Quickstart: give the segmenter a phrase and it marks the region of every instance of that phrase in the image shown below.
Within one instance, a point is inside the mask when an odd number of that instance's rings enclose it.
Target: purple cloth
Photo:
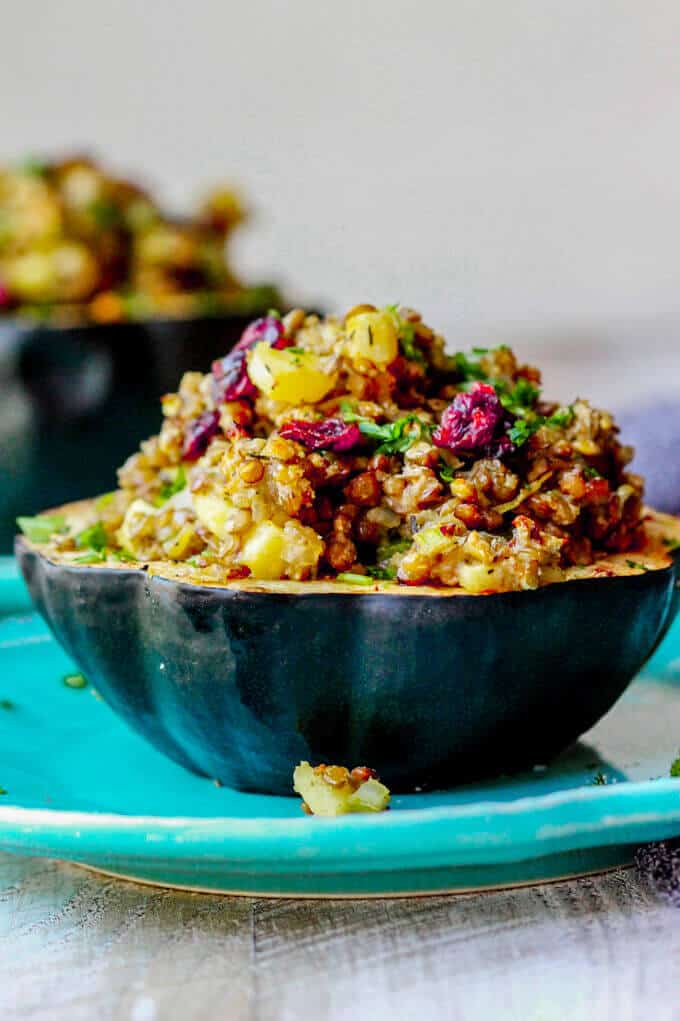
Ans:
[[[664,398],[652,404],[647,403],[639,408],[625,410],[616,416],[621,428],[622,443],[634,445],[636,454],[630,469],[643,476],[646,482],[645,499],[648,504],[660,510],[680,515],[680,401]]]

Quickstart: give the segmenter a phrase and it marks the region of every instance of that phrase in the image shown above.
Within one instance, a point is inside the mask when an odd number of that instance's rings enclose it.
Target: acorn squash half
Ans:
[[[612,706],[658,644],[678,607],[678,555],[670,553],[680,538],[680,520],[650,513],[645,548],[632,554],[617,554],[591,568],[574,568],[569,579],[537,590],[473,596],[456,589],[407,588],[386,582],[358,589],[335,582],[265,582],[246,579],[218,587],[180,563],[74,565],[66,554],[48,556],[24,537],[17,538],[16,552],[33,599],[56,637],[112,708],[159,749],[186,767],[242,790],[290,794],[293,768],[300,760],[369,764],[393,790],[407,790],[417,786],[449,787],[467,779],[545,762],[585,732]],[[59,513],[77,513],[84,505],[69,505]]]

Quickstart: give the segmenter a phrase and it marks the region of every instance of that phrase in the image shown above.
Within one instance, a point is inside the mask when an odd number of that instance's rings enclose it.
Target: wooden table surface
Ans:
[[[632,869],[555,884],[478,894],[400,900],[282,901],[179,893],[112,880],[69,865],[0,855],[0,1018],[4,1021],[213,1021],[334,1021],[338,1019],[416,1021],[678,1021],[680,1017],[680,911],[655,893]]]

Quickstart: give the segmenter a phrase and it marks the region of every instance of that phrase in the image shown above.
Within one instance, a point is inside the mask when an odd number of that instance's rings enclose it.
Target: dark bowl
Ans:
[[[228,352],[251,320],[266,310],[253,313],[186,320],[152,320],[134,323],[56,327],[21,319],[0,318],[0,479],[0,553],[12,550],[16,516],[114,488],[117,468],[138,447],[140,439],[157,433],[161,417],[159,396],[176,388],[183,371],[208,371],[212,361]]]
[[[17,556],[34,601],[58,639],[113,709],[160,750],[185,767],[239,789],[290,794],[293,767],[299,760],[373,766],[394,790],[452,786],[469,779],[545,762],[588,730],[615,702],[660,641],[676,609],[676,562],[641,574],[558,583],[536,591],[479,596],[333,592],[328,585],[301,583],[281,592],[262,583],[260,591],[189,584],[131,568],[74,567],[52,562],[24,540],[17,540]]]

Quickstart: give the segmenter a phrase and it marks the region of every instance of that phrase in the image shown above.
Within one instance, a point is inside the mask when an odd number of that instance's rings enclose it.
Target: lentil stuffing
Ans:
[[[289,579],[393,580],[403,585],[457,586],[473,593],[529,589],[560,580],[565,569],[634,547],[642,523],[642,479],[625,471],[633,450],[620,444],[613,417],[580,399],[565,407],[542,397],[539,370],[519,363],[508,346],[447,355],[443,340],[408,307],[359,305],[342,317],[320,318],[297,309],[282,318],[274,313],[250,325],[238,345],[206,374],[186,373],[177,391],[162,398],[163,426],[119,471],[120,490],[101,502],[100,517],[111,547],[130,559],[183,561],[218,582],[234,578]],[[67,548],[74,539],[55,537]]]

